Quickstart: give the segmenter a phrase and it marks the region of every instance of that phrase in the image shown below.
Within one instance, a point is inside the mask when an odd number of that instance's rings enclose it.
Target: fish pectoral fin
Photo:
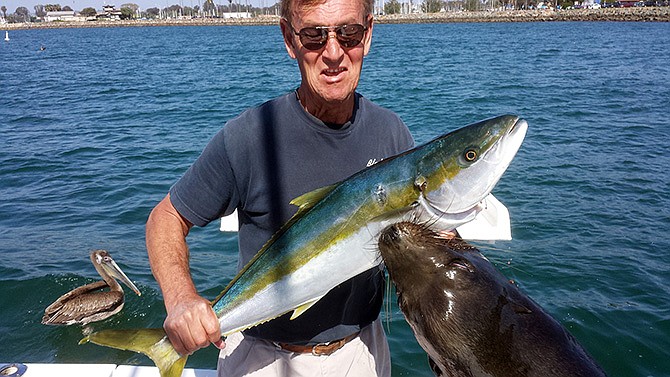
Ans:
[[[310,308],[324,296],[320,296],[301,305],[293,310],[293,314],[291,315],[290,320],[294,320],[296,318],[301,315]]]
[[[511,225],[509,211],[500,201],[490,193],[481,203],[481,211],[478,212],[473,220],[457,227],[457,231],[461,237],[466,240],[480,240],[484,241],[505,240],[511,240]]]
[[[156,365],[160,372],[161,377],[180,377],[188,357],[179,355],[168,340],[167,336],[162,328],[154,328],[152,329],[144,329],[122,330],[109,329],[93,333],[80,340],[79,344],[90,342],[103,346],[124,350],[128,350],[144,354],[150,358]]]

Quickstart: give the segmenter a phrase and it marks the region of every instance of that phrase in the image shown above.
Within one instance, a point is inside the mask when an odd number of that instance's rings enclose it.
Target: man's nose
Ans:
[[[329,31],[324,52],[324,57],[329,58],[335,58],[339,57],[343,53],[343,49],[338,40],[337,41],[337,36],[335,31]]]

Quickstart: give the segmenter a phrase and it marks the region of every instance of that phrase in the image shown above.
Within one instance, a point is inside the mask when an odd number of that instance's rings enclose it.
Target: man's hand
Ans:
[[[209,301],[197,295],[192,295],[188,297],[181,299],[176,305],[168,310],[168,314],[164,324],[164,328],[175,350],[181,355],[189,355],[199,349],[207,346],[212,342],[218,349],[222,349],[226,346],[222,339],[218,321],[216,316],[210,305]]]
[[[186,238],[192,226],[172,205],[169,194],[152,210],[146,225],[146,238],[147,250],[152,271],[160,286],[168,315],[164,323],[164,328],[172,344],[177,352],[182,355],[188,355],[197,350],[206,346],[211,342],[219,348],[226,347],[221,338],[218,320],[208,301],[199,296],[190,275],[189,262],[189,254]]]

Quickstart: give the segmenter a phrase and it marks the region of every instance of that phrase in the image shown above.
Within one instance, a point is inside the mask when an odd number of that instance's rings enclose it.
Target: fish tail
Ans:
[[[116,330],[112,329],[99,331],[88,335],[79,342],[79,344],[90,342],[103,346],[124,350],[128,350],[144,354],[150,358],[159,369],[161,377],[177,377],[181,376],[187,357],[178,354],[169,341],[163,329],[159,328],[151,329]]]

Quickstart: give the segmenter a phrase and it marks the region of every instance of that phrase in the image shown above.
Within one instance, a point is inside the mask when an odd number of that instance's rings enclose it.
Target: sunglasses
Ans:
[[[306,49],[315,51],[323,48],[326,44],[331,31],[335,32],[337,41],[342,47],[351,48],[360,44],[368,27],[359,24],[355,24],[336,26],[323,26],[302,28],[300,31],[296,32],[292,25],[289,24],[293,33],[299,37],[301,43]]]

